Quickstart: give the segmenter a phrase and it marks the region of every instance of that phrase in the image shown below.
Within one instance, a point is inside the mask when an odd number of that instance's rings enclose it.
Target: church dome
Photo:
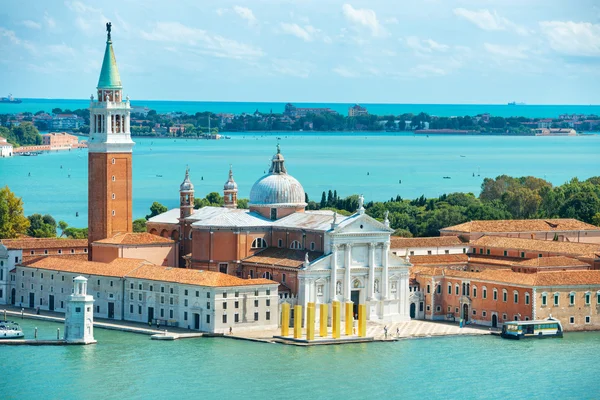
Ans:
[[[186,169],[186,172],[184,180],[181,184],[180,187],[180,191],[183,192],[194,191],[194,186],[190,180],[189,175],[189,169],[190,168]]]
[[[302,207],[306,206],[305,199],[305,193],[301,184],[293,177],[287,174],[284,164],[284,158],[280,151],[278,144],[277,153],[273,156],[272,164],[268,174],[260,178],[253,186],[250,193],[249,205],[257,207]]]

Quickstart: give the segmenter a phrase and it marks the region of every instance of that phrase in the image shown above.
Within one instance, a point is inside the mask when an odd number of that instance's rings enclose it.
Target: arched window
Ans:
[[[266,241],[262,238],[259,237],[259,238],[254,239],[253,243],[252,241],[251,247],[252,249],[265,248],[267,247],[267,245]]]
[[[459,295],[459,292],[460,288],[458,284],[456,284],[455,287],[455,295]]]
[[[503,291],[503,302],[507,302],[507,292],[504,288]]]
[[[498,293],[496,288],[494,288],[493,291],[493,300],[497,300],[498,298]]]
[[[290,249],[295,249],[300,250],[302,247],[300,242],[296,240],[294,240],[290,245]]]
[[[487,287],[483,286],[482,291],[482,298],[485,299],[487,298]]]
[[[576,293],[574,292],[570,292],[569,298],[570,304],[572,307],[575,303],[575,299]]]
[[[546,306],[547,304],[547,294],[545,291],[543,294],[542,292],[541,298],[542,302],[542,306]]]
[[[473,286],[473,297],[477,297],[477,287],[475,286]]]
[[[526,292],[525,295],[525,304],[528,305],[530,304],[530,296],[528,292]]]
[[[254,270],[250,270],[249,273],[251,279],[255,278],[254,277]]]
[[[279,248],[283,247],[283,241],[282,239],[278,239],[278,246]]]
[[[315,250],[315,242],[311,242],[310,246],[310,250],[313,251]]]
[[[557,306],[559,305],[559,294],[558,292],[554,294],[554,305]]]
[[[273,277],[271,273],[267,271],[265,272],[264,272],[262,277],[266,279],[267,279],[271,280]]]
[[[448,294],[451,295],[452,293],[452,285],[450,284],[448,284]]]
[[[519,300],[519,293],[516,291],[513,292],[514,299],[514,303],[517,304],[518,304]]]
[[[190,230],[189,235],[189,240],[192,240],[192,236],[193,232],[194,231]]]

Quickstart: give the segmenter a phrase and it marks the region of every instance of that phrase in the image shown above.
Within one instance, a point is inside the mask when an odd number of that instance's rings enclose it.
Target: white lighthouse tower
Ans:
[[[68,297],[65,319],[65,341],[68,343],[91,344],[96,342],[93,335],[93,296],[87,295],[87,279],[81,275],[73,279],[74,285],[73,294]]]

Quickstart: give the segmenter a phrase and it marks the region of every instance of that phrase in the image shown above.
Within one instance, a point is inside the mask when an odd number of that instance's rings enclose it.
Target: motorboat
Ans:
[[[19,324],[12,321],[4,321],[0,321],[0,339],[14,339],[23,338],[24,336],[23,332]]]

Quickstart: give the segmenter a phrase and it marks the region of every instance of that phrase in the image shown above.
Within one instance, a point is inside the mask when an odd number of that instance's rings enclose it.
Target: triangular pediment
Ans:
[[[392,233],[393,230],[366,214],[358,214],[358,213],[344,219],[336,228],[334,233],[352,234],[369,233]]]

